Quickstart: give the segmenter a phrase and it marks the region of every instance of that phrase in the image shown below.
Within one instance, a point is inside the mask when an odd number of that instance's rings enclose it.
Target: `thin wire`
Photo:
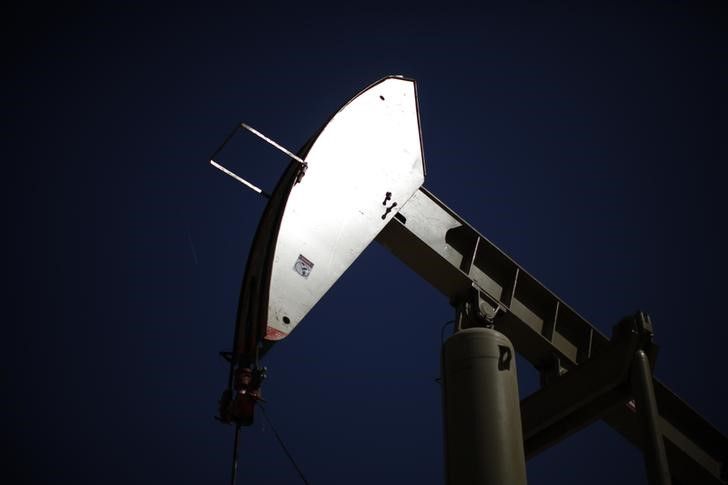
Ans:
[[[214,159],[222,150],[227,144],[235,135],[240,129],[240,125],[236,125],[235,127],[229,134],[222,143],[209,158],[210,159]]]
[[[306,485],[309,485],[309,483],[298,466],[279,435],[269,418],[265,410],[264,406],[258,403],[258,407],[260,408],[265,419],[268,424],[273,432],[278,442],[298,473],[302,480]]]
[[[233,460],[231,476],[231,485],[235,485],[236,481],[238,465],[238,456],[239,438],[241,425],[235,425],[235,434],[233,450]]]
[[[455,320],[449,320],[442,325],[440,334],[441,336],[441,345],[444,345],[445,338],[444,335],[445,329],[448,325],[456,323],[455,322]],[[438,384],[442,384],[442,376],[438,376],[433,380]]]
[[[444,344],[444,340],[445,340],[444,336],[444,332],[447,325],[452,324],[456,323],[455,322],[454,320],[450,320],[446,322],[445,322],[441,328],[441,344]]]

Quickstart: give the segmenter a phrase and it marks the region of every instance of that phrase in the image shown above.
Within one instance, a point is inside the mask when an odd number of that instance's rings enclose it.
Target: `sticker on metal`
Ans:
[[[309,260],[302,255],[299,255],[294,265],[293,269],[300,275],[305,278],[308,278],[312,270],[314,263]]]

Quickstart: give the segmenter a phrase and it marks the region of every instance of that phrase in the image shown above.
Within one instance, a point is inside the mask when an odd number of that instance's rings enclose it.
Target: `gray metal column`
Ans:
[[[526,485],[526,473],[514,348],[504,335],[493,329],[479,327],[462,330],[449,337],[444,345],[442,353],[446,480],[447,485]]]
[[[671,485],[671,480],[662,433],[658,423],[659,416],[652,381],[652,372],[649,360],[643,350],[637,350],[632,366],[632,389],[635,399],[642,429],[643,449],[649,485]]]

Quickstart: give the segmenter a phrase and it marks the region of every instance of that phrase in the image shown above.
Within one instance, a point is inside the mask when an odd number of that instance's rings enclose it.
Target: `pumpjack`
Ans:
[[[657,347],[650,317],[641,311],[618,322],[608,338],[423,186],[426,173],[415,80],[391,75],[367,87],[341,107],[295,155],[246,124],[240,124],[211,157],[210,163],[268,198],[249,254],[238,305],[232,350],[223,354],[230,366],[227,386],[219,402],[219,420],[235,426],[235,449],[240,427],[251,424],[265,374],[261,361],[272,346],[286,337],[370,243],[376,240],[443,294],[455,310],[454,333],[442,344],[442,375],[446,484],[526,484],[525,461],[600,418],[643,451],[649,484],[727,484],[727,438],[653,376]],[[248,130],[284,152],[291,161],[270,195],[214,161],[237,130]],[[538,370],[541,377],[541,389],[521,400],[518,394],[515,351]]]

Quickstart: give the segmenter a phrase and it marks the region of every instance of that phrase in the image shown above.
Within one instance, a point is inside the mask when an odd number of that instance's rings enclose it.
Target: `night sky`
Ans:
[[[240,2],[213,7],[81,6],[11,9],[4,16],[3,132],[5,289],[2,348],[4,483],[112,484],[147,483],[224,484],[229,480],[233,430],[213,420],[228,368],[217,352],[229,349],[246,257],[266,201],[208,165],[209,156],[235,124],[244,120],[295,152],[349,98],[384,75],[401,74],[417,79],[427,169],[426,187],[608,336],[618,319],[641,309],[651,314],[660,351],[655,375],[723,432],[728,432],[725,355],[726,198],[723,165],[728,159],[728,54],[726,11],[677,1],[662,7],[633,6],[588,11],[575,4],[526,3],[510,8],[367,4],[360,11],[279,4],[264,8]],[[438,383],[441,327],[454,316],[447,300],[377,243],[372,244],[286,341],[277,345],[266,358],[269,377],[264,386],[267,414],[311,485],[390,483],[443,484],[441,397]],[[645,484],[641,454],[607,425],[599,422],[528,462],[529,484]],[[239,484],[302,483],[261,415],[241,436]],[[287,165],[287,158],[250,135],[239,135],[219,161],[269,191]],[[537,389],[537,374],[526,361],[517,360],[522,397]]]

